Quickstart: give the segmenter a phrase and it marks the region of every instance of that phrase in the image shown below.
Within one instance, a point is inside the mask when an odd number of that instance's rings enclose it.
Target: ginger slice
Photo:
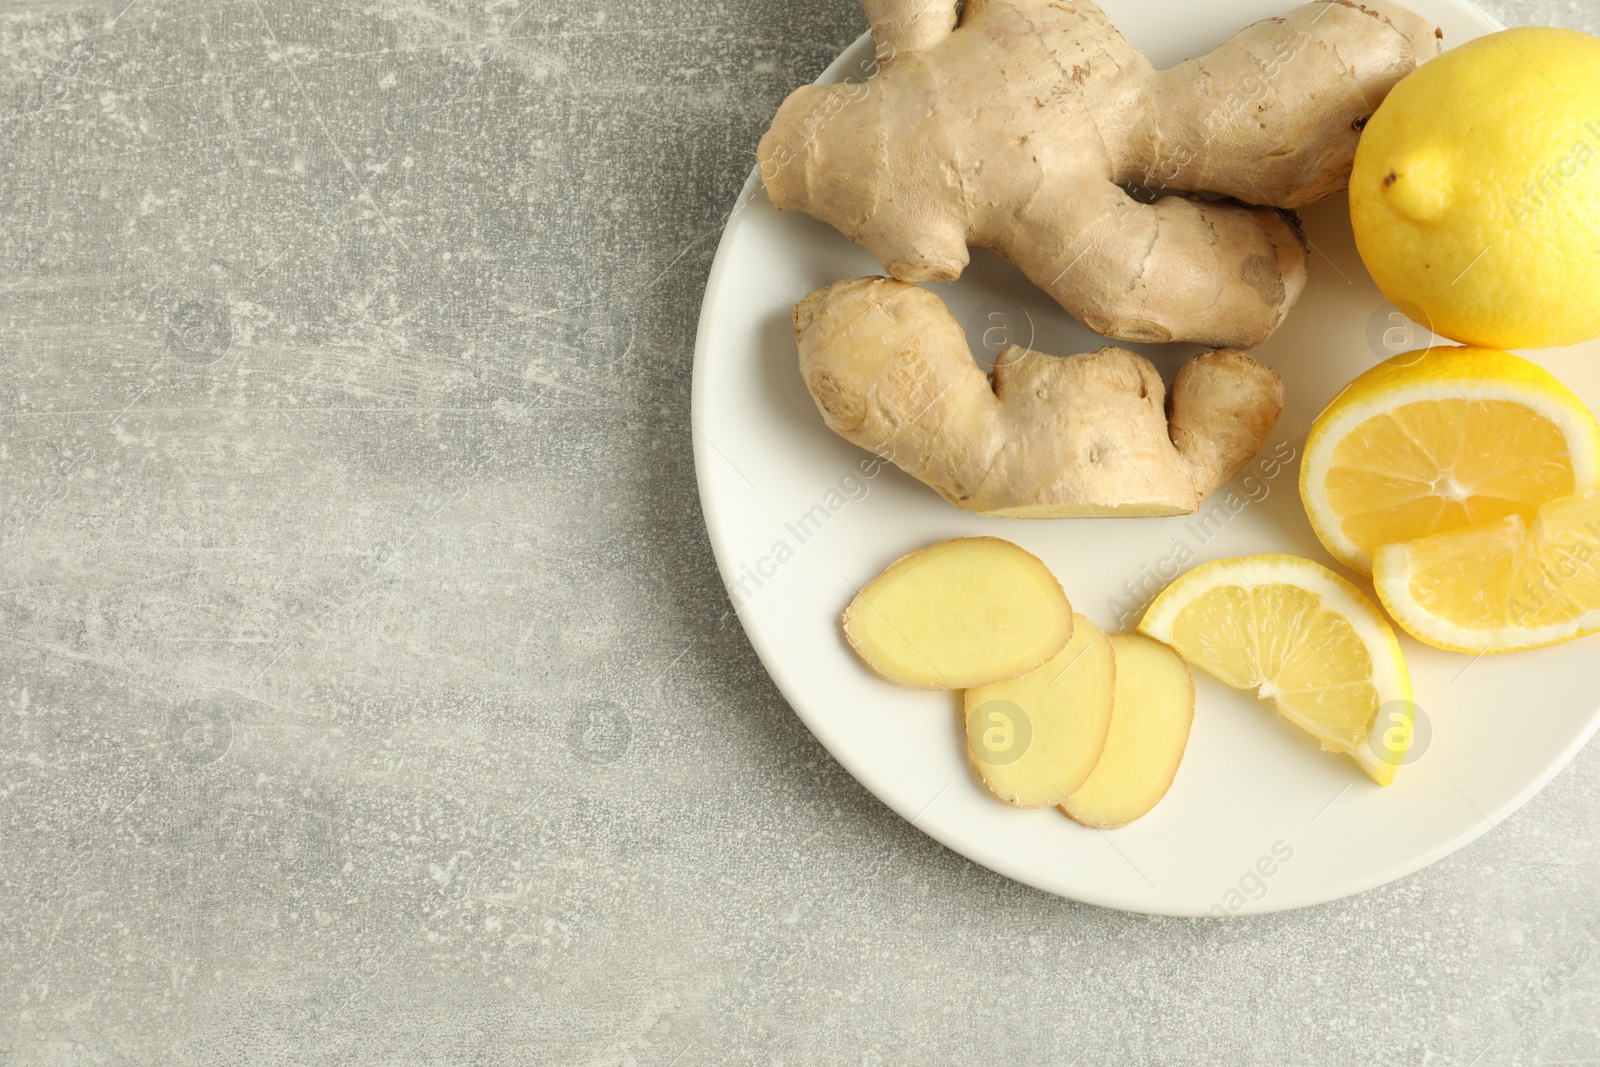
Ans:
[[[1104,829],[1126,825],[1148,813],[1167,794],[1183,758],[1194,714],[1195,685],[1187,664],[1174,649],[1150,638],[1131,634],[1114,634],[1109,638],[1115,657],[1114,707],[1104,750],[1090,777],[1059,806],[1066,814],[1086,826]]]
[[[944,541],[900,559],[861,591],[842,616],[844,632],[853,649],[872,670],[889,681],[929,689],[962,689],[1025,675],[1060,650],[1072,635],[1074,622],[1071,606],[1055,577],[1039,559],[1008,541],[989,536]]]
[[[1072,638],[1054,657],[1026,676],[1012,681],[970,688],[965,696],[969,764],[983,785],[1000,800],[1021,807],[1044,807],[1063,803],[1086,782],[1102,756],[1113,712],[1115,661],[1109,638],[1091,622],[1080,615],[1074,618]]]

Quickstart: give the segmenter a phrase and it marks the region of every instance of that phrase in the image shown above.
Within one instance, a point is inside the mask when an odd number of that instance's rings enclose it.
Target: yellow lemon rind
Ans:
[[[1354,159],[1348,191],[1356,249],[1379,288],[1393,301],[1424,306],[1436,331],[1464,343],[1515,349],[1559,347],[1600,337],[1600,306],[1586,296],[1600,280],[1600,265],[1591,252],[1600,237],[1600,169],[1593,165],[1595,140],[1600,128],[1592,102],[1600,92],[1600,39],[1570,29],[1526,27],[1486,36],[1452,49],[1406,77],[1391,91],[1367,124]]]

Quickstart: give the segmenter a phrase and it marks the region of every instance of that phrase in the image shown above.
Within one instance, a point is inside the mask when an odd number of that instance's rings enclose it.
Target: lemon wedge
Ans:
[[[1370,575],[1378,548],[1517,515],[1530,520],[1544,502],[1600,485],[1600,426],[1578,398],[1544,369],[1514,355],[1489,349],[1441,347],[1395,357],[1360,376],[1338,395],[1312,425],[1301,473],[1301,497],[1314,530],[1329,552],[1350,568]]]
[[[1313,736],[1324,750],[1349,755],[1380,785],[1390,785],[1410,743],[1414,709],[1409,673],[1394,632],[1372,601],[1353,585],[1316,562],[1286,555],[1266,555],[1210,562],[1182,575],[1157,597],[1138,628],[1141,633],[1173,646],[1185,659],[1232,687],[1255,691],[1289,721]]]
[[[1593,490],[1544,504],[1531,524],[1515,514],[1496,522],[1381,548],[1376,560],[1375,583],[1380,599],[1400,626],[1424,643],[1448,650],[1476,653],[1498,653],[1544,647],[1600,631],[1600,491]]]

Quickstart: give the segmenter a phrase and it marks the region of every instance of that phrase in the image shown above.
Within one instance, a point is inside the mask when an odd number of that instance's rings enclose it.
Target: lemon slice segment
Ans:
[[[1138,628],[1142,633],[1173,646],[1185,659],[1234,688],[1252,690],[1272,702],[1280,715],[1316,738],[1324,750],[1349,755],[1380,785],[1390,785],[1409,745],[1414,704],[1409,674],[1395,634],[1376,606],[1355,586],[1317,563],[1292,556],[1267,555],[1212,562],[1183,575],[1157,597]]]
[[[1381,601],[1402,628],[1425,643],[1448,650],[1482,654],[1518,651],[1565,642],[1600,630],[1600,491],[1592,490],[1543,504],[1531,524],[1515,515],[1493,522],[1379,550],[1374,581]]]
[[[1600,485],[1600,425],[1571,391],[1537,365],[1507,353],[1484,349],[1446,347],[1395,357],[1357,378],[1327,407],[1311,429],[1301,474],[1302,498],[1314,530],[1331,554],[1353,569],[1370,574],[1378,548],[1517,515],[1530,520],[1544,502]]]

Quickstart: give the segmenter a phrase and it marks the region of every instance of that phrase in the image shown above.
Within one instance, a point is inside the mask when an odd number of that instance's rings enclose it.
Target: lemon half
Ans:
[[[1544,502],[1600,485],[1600,425],[1579,399],[1547,371],[1520,357],[1488,349],[1441,347],[1396,357],[1359,376],[1328,405],[1310,431],[1301,472],[1301,496],[1314,530],[1329,552],[1352,569],[1371,574],[1374,554],[1382,545],[1413,540],[1514,515],[1531,520]]]

